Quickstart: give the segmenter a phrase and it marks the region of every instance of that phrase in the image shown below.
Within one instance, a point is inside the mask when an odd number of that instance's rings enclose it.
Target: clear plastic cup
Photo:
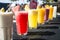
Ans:
[[[38,11],[35,9],[31,9],[30,11],[29,9],[28,16],[28,21],[29,27],[30,29],[35,28],[33,29],[37,28],[37,23]]]
[[[53,11],[53,18],[56,18],[57,14],[57,6],[52,7],[54,8]]]
[[[9,12],[5,13],[6,12],[0,12],[0,33],[1,37],[0,35],[0,40],[11,40],[12,34],[11,36],[12,32],[12,30],[11,32],[13,25],[13,13]]]
[[[45,22],[45,18],[44,20],[45,14],[45,8],[42,8],[38,10],[38,24],[44,24]]]
[[[17,33],[19,35],[27,35],[28,29],[28,12],[26,11],[17,11],[15,14],[16,19],[16,23]]]

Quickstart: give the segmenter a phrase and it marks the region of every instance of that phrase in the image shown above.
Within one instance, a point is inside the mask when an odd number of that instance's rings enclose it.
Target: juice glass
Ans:
[[[49,20],[53,20],[53,8],[54,7],[50,6],[49,16]]]
[[[29,27],[30,29],[35,28],[37,28],[37,17],[38,11],[35,9],[31,9],[30,11],[29,9],[28,17]]]
[[[16,22],[17,34],[20,35],[26,35],[28,30],[28,12],[26,11],[17,11],[15,14],[16,18]]]
[[[45,8],[42,8],[38,10],[38,24],[44,24],[45,20],[44,22],[45,10]]]

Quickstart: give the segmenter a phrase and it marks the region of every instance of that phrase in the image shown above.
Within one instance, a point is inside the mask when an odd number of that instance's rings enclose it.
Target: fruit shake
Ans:
[[[12,25],[13,19],[13,14],[8,12],[9,13],[0,13],[0,27],[12,27],[13,23]]]
[[[0,40],[11,40],[11,30],[13,29],[11,29],[13,25],[13,14],[10,12],[5,12],[7,13],[3,12],[0,12],[0,33],[1,37],[0,35]]]
[[[49,16],[49,20],[53,20],[53,8],[54,7],[50,6]]]
[[[30,11],[29,9],[28,17],[28,21],[29,27],[30,29],[35,28],[33,29],[37,28],[37,19],[38,11],[35,9],[31,9]]]
[[[17,32],[18,35],[26,35],[28,30],[28,12],[24,11],[19,11],[15,13],[16,20],[16,24]]]
[[[53,11],[53,18],[56,18],[57,12],[57,6],[52,7],[54,8]]]
[[[45,21],[48,21],[49,13],[49,8],[46,8],[45,13]]]
[[[44,22],[45,10],[45,8],[42,8],[38,10],[38,24],[44,24],[45,20]]]

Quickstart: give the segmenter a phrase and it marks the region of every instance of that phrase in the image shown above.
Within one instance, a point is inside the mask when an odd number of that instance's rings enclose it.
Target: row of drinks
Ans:
[[[45,5],[45,7],[41,7],[41,9],[38,5],[37,8],[38,9],[29,9],[28,7],[24,9],[27,11],[28,11],[28,18],[30,28],[31,26],[31,25],[35,24],[33,23],[44,24],[46,22],[50,21],[48,20],[53,20],[53,18],[56,18],[57,12],[57,6],[55,6],[53,7],[52,5],[48,6],[50,5]]]
[[[26,11],[15,11],[14,14],[15,12],[16,22],[16,26],[18,35],[26,35],[28,31],[28,25],[31,30],[32,28],[35,29],[37,28],[37,24],[43,24],[48,21],[51,20],[53,20],[53,18],[56,18],[57,8],[57,6],[55,6],[53,7],[52,5],[48,6],[50,5],[46,5],[45,7],[34,9],[29,9],[26,5],[25,10]]]
[[[34,9],[30,9],[23,11],[19,11],[19,6],[12,8],[13,12],[15,13],[16,23],[17,34],[20,35],[26,35],[28,32],[28,25],[30,29],[35,28],[33,29],[37,29],[37,24],[43,24],[49,20],[54,20],[52,19],[57,17],[56,16],[57,6],[51,7],[53,6],[47,6],[44,8],[45,7]],[[11,12],[4,12],[4,11],[3,7],[0,11],[0,31],[1,29],[0,33],[1,31],[0,35],[1,34],[0,38],[1,36],[1,40],[7,40],[11,39],[11,30],[13,29],[11,29],[13,25],[13,13]],[[1,13],[1,11],[2,11],[2,12]],[[7,36],[7,34],[8,34],[8,35]],[[7,39],[7,37],[8,37],[8,38]]]

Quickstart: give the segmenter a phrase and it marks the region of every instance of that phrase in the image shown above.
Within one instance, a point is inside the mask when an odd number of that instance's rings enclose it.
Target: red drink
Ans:
[[[45,17],[45,21],[48,21],[49,13],[49,9],[46,9]]]
[[[18,35],[25,35],[27,33],[28,25],[28,12],[23,11],[20,11],[16,12],[15,16],[16,14],[16,21],[17,31]]]

